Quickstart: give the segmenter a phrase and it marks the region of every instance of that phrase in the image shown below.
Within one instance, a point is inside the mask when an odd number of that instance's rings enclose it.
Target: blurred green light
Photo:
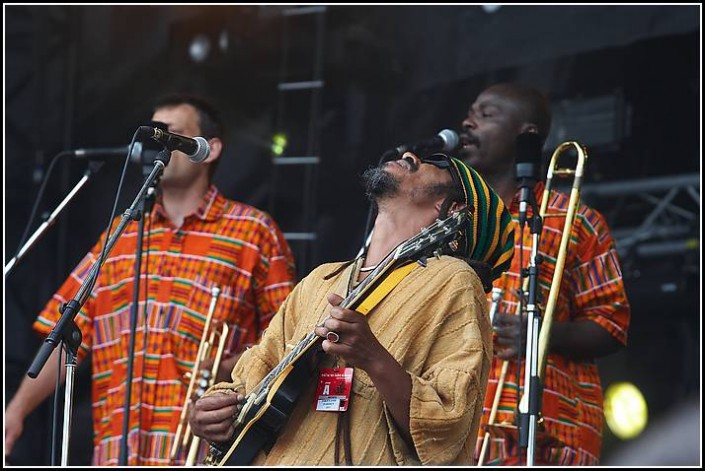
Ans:
[[[271,149],[273,154],[277,156],[281,156],[284,152],[287,145],[288,141],[286,134],[282,133],[277,133],[273,135]]]
[[[605,392],[605,415],[607,423],[611,431],[618,437],[622,439],[632,439],[641,434],[646,426],[648,419],[648,409],[644,397],[638,388],[633,384],[626,382],[621,382],[610,385]]]

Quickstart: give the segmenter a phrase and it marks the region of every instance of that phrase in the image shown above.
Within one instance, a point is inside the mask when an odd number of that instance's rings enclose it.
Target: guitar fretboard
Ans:
[[[267,374],[255,389],[258,392],[265,390],[279,374],[300,357],[304,353],[316,343],[320,338],[315,332],[311,332],[294,347],[282,360],[278,365]],[[347,308],[354,304],[367,290],[367,289],[394,265],[396,258],[397,250],[390,253],[365,279],[354,288],[351,292],[341,303],[341,307]],[[324,319],[319,325],[323,325]]]

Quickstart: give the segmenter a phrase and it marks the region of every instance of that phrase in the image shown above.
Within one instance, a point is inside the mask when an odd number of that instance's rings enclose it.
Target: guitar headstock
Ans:
[[[446,218],[442,220],[438,219],[431,225],[423,229],[416,235],[405,241],[397,247],[394,258],[395,260],[404,259],[413,259],[423,257],[431,254],[445,244],[450,243],[456,239],[465,221],[472,211],[472,206],[466,206],[452,213]]]

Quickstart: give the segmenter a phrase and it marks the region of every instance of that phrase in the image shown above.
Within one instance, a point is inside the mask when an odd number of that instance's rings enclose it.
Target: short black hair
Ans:
[[[219,112],[208,100],[202,97],[186,93],[175,93],[160,97],[154,102],[153,111],[165,108],[187,104],[193,106],[197,111],[201,136],[206,139],[217,138],[224,142],[224,125]],[[213,176],[221,158],[217,158],[214,162],[210,163],[209,172],[209,179],[212,181]]]
[[[197,111],[199,118],[199,126],[203,137],[207,139],[217,137],[223,140],[224,129],[224,125],[219,113],[211,103],[202,97],[188,94],[171,94],[162,97],[157,100],[154,105],[154,111],[163,108],[176,106],[186,104],[193,106]]]

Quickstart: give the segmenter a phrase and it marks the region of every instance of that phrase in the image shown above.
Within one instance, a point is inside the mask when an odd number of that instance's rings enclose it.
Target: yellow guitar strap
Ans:
[[[419,264],[412,262],[397,268],[390,274],[364,299],[360,305],[355,308],[356,312],[366,315],[398,284]],[[335,438],[335,448],[334,461],[336,466],[341,463],[339,454],[341,435],[342,437],[345,455],[345,465],[352,465],[351,451],[350,446],[350,433],[349,414],[343,412],[339,412]],[[351,277],[357,277],[361,260],[358,260],[356,264],[352,267]]]
[[[366,315],[399,283],[415,268],[419,265],[416,263],[409,263],[394,270],[390,275],[386,277],[378,287],[368,296],[364,300],[355,310],[361,314]]]

